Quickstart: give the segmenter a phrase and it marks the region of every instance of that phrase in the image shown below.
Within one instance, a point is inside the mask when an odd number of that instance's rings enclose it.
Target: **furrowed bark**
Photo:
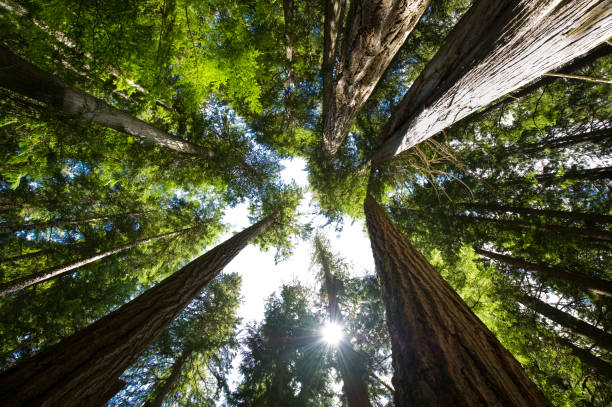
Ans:
[[[90,121],[126,134],[152,142],[182,153],[210,158],[216,156],[213,151],[178,138],[145,122],[115,108],[103,101],[92,96],[87,93],[65,83],[58,78],[44,72],[28,62],[10,52],[6,47],[0,45],[0,86],[48,105],[65,113],[70,117]]]
[[[546,265],[533,263],[527,261],[523,259],[501,254],[478,248],[474,248],[475,252],[481,255],[500,262],[534,272],[543,276],[558,280],[563,281],[586,288],[597,294],[612,297],[612,281],[587,276],[565,271],[554,267],[550,267]]]
[[[494,204],[488,204],[473,202],[466,203],[460,203],[458,206],[472,210],[479,211],[483,210],[493,212],[500,213],[511,212],[523,215],[531,215],[552,218],[556,218],[579,221],[600,223],[605,224],[612,223],[612,216],[608,215],[591,213],[577,212],[543,209],[538,209],[523,207],[517,207]]]
[[[418,253],[373,198],[368,194],[364,203],[367,223],[377,272],[381,282],[392,346],[394,374],[395,407],[417,406],[543,406],[550,405],[535,385],[527,376],[522,367],[433,268],[422,255]]]
[[[564,327],[585,338],[593,342],[596,346],[600,346],[612,352],[612,335],[602,330],[552,306],[534,297],[523,295],[517,300],[522,304],[531,309]]]
[[[322,108],[323,126],[323,156],[327,163],[331,163],[358,112],[369,97],[389,64],[419,20],[431,0],[360,0],[351,2],[338,61],[332,63],[333,79],[324,80]]]
[[[250,241],[273,224],[277,215],[272,215],[244,230],[193,261],[171,276],[120,308],[87,327],[0,374],[0,404],[5,405],[76,407],[94,405],[90,400],[97,400],[97,394],[108,394],[110,384],[128,368],[150,344],[180,313],[189,303]]]
[[[372,407],[367,390],[367,385],[364,379],[364,367],[360,355],[354,350],[349,342],[342,340],[338,345],[336,354],[343,383],[343,390],[348,402],[348,407]],[[324,273],[324,284],[328,300],[328,311],[331,322],[341,323],[343,318],[339,308],[337,296],[337,280],[333,274],[331,269],[330,260],[327,256],[328,252],[323,246],[322,242],[317,236],[315,239],[315,246],[317,250],[318,258]]]
[[[383,162],[414,146],[490,103],[595,47],[612,35],[612,3],[605,0],[548,0],[544,1],[522,0],[480,0],[466,13],[453,30],[443,46],[413,84],[386,124],[378,140],[370,161]]]
[[[73,263],[44,270],[35,274],[14,280],[0,285],[0,297],[12,293],[66,274],[71,271],[106,257],[125,251],[140,245],[149,243],[158,240],[183,234],[195,228],[189,228],[180,231],[172,232],[145,239],[141,239],[129,244],[124,245],[78,261]]]
[[[189,350],[184,350],[172,366],[170,375],[164,380],[162,385],[157,389],[155,391],[155,397],[151,400],[147,400],[141,407],[161,407],[164,401],[174,386],[176,382],[181,375],[181,373],[185,365],[191,356],[192,352]]]
[[[561,338],[556,338],[559,342],[570,350],[572,354],[579,358],[584,364],[590,367],[597,372],[601,374],[609,379],[612,379],[612,364],[609,363],[593,355],[590,351],[581,348],[575,345],[567,339]]]

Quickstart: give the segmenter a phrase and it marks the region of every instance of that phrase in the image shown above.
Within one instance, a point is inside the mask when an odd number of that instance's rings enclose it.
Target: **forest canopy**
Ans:
[[[221,1],[213,0],[0,0],[0,404],[10,406],[347,406],[609,406],[612,401],[612,10],[606,0],[539,1],[527,0],[272,0]],[[293,274],[271,278],[286,263]],[[254,301],[262,304],[261,315],[247,309]]]

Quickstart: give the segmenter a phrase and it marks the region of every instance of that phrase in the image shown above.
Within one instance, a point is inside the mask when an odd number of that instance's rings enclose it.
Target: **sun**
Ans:
[[[344,336],[343,329],[342,325],[332,322],[327,322],[321,329],[321,335],[324,341],[328,344],[333,346],[338,344],[342,340]]]

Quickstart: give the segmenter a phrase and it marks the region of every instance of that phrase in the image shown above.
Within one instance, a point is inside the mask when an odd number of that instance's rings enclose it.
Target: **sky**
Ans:
[[[253,245],[246,247],[223,271],[227,273],[235,272],[242,276],[242,301],[238,313],[242,320],[242,325],[238,328],[238,332],[249,322],[263,320],[265,300],[283,285],[298,282],[307,287],[317,288],[316,274],[318,270],[312,264],[313,245],[308,241],[296,241],[293,255],[288,259],[275,265],[274,260],[274,250],[263,252]],[[342,232],[336,232],[334,224],[323,227],[328,221],[320,215],[311,215],[315,212],[310,191],[306,193],[298,209],[302,214],[302,221],[312,221],[313,226],[320,229],[329,240],[332,252],[341,253],[345,261],[351,265],[349,271],[352,276],[361,276],[374,273],[374,264],[369,240],[362,220],[356,221],[345,217]],[[280,174],[285,183],[296,182],[300,187],[308,188],[307,173],[304,159],[294,158],[290,160],[282,160],[281,164],[286,168]],[[248,204],[243,204],[225,211],[223,221],[230,226],[230,231],[220,241],[230,237],[234,232],[238,232],[251,225],[248,219]],[[237,358],[233,362],[234,370],[230,376],[230,386],[233,390],[241,378],[237,369],[241,361]]]

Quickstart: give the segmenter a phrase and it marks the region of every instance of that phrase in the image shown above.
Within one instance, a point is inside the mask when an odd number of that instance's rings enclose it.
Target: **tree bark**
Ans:
[[[563,338],[556,338],[559,342],[570,350],[572,354],[579,358],[584,364],[590,367],[597,372],[601,374],[609,379],[612,379],[612,364],[609,363],[595,356],[589,351],[581,348],[575,345],[568,340]]]
[[[24,360],[0,375],[0,405],[50,406],[73,407],[94,405],[89,402],[99,394],[108,390],[110,381],[120,376],[189,303],[249,242],[275,222],[276,215],[272,215],[244,230],[193,261],[171,276],[120,308],[78,332],[47,348],[31,358]]]
[[[147,400],[141,407],[161,407],[164,401],[181,375],[181,373],[185,365],[191,356],[192,352],[191,350],[183,350],[178,358],[172,366],[170,375],[166,378],[161,386],[155,390],[155,397],[151,400]]]
[[[364,367],[360,355],[354,350],[349,342],[342,339],[338,345],[336,354],[343,383],[343,390],[348,402],[348,407],[372,407],[367,390],[367,385],[364,379]],[[330,260],[328,256],[329,252],[323,247],[323,244],[319,237],[315,237],[315,244],[319,261],[324,273],[324,286],[327,293],[328,303],[328,310],[330,321],[341,324],[343,319],[339,308],[337,294],[337,280],[333,274],[331,268]]]
[[[152,142],[182,153],[210,158],[216,156],[213,151],[199,146],[171,135],[147,123],[113,107],[105,102],[63,82],[58,78],[44,72],[28,62],[10,52],[6,47],[0,45],[0,86],[48,105],[63,112],[73,118],[87,120],[123,133]]]
[[[612,5],[606,0],[539,1],[527,0],[480,0],[474,4],[455,27],[442,47],[413,84],[386,124],[376,143],[376,147],[370,159],[373,162],[383,162],[427,139],[468,115],[576,57],[595,47],[612,35]]]
[[[0,265],[5,265],[11,263],[29,259],[41,256],[52,252],[49,250],[44,249],[46,250],[41,250],[34,252],[24,254],[7,258],[0,260]]]
[[[52,227],[58,227],[70,225],[74,225],[97,222],[111,219],[123,216],[133,216],[141,214],[143,212],[129,212],[127,213],[95,217],[79,219],[56,219],[46,222],[35,222],[19,225],[9,225],[0,227],[0,234],[13,233],[18,231],[36,229],[42,229]]]
[[[0,297],[12,293],[66,274],[70,271],[81,267],[106,257],[128,250],[137,246],[145,244],[162,239],[180,235],[194,229],[193,227],[156,236],[150,238],[137,240],[133,242],[98,254],[69,264],[47,269],[29,276],[17,279],[0,285]]]
[[[564,327],[569,329],[575,333],[593,342],[596,346],[600,346],[612,352],[612,335],[600,329],[554,307],[534,297],[523,295],[518,300],[520,303]]]
[[[550,405],[535,385],[527,376],[522,367],[433,268],[422,255],[418,253],[373,198],[368,194],[364,203],[367,224],[372,246],[376,268],[382,287],[392,347],[394,373],[395,403],[396,407],[419,406],[542,406]]]
[[[606,296],[612,297],[612,281],[597,278],[569,272],[545,265],[533,263],[527,261],[523,259],[501,254],[478,248],[474,248],[475,252],[481,255],[507,264],[513,266],[532,271],[540,275],[583,287],[590,290],[595,293]]]
[[[555,210],[545,209],[538,209],[522,207],[518,207],[495,204],[489,204],[473,202],[459,203],[458,206],[477,211],[482,210],[499,213],[510,212],[523,215],[531,215],[552,218],[558,218],[563,219],[606,224],[612,223],[612,216],[602,214]]]
[[[569,235],[573,235],[588,238],[600,240],[608,242],[612,242],[612,232],[589,228],[583,228],[554,225],[538,225],[523,221],[515,220],[499,219],[468,215],[457,215],[457,218],[472,220],[483,223],[487,223],[521,229],[530,229],[532,228],[539,231],[552,232]]]
[[[351,1],[338,61],[332,60],[328,61],[327,73],[332,76],[324,81],[322,108],[323,128],[323,156],[328,165],[332,161],[358,112],[369,97],[389,64],[419,20],[429,4],[430,0],[361,0]],[[327,25],[328,18],[332,21],[338,17],[334,14],[328,14],[326,9],[326,29],[333,27]],[[336,24],[338,32],[342,24]],[[328,0],[328,5],[336,2]],[[340,39],[336,33],[336,42]]]

